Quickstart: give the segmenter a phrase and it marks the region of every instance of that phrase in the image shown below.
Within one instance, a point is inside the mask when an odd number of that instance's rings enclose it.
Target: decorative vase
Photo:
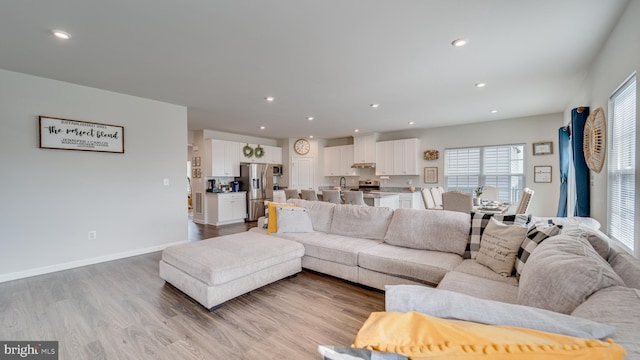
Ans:
[[[482,199],[478,197],[477,197],[473,199],[474,206],[481,206],[482,204]]]
[[[408,189],[410,192],[414,192],[415,190],[415,186],[411,185],[408,187]]]

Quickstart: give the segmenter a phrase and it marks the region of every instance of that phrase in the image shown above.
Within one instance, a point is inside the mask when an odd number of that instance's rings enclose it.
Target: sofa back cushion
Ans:
[[[394,211],[384,242],[391,245],[423,250],[429,250],[447,252],[462,255],[466,247],[470,225],[469,214],[459,212],[436,210],[398,209]]]
[[[640,260],[623,250],[619,250],[612,247],[609,262],[614,270],[623,280],[627,286],[637,289],[640,289]]]
[[[624,285],[623,281],[603,258],[584,239],[561,234],[547,239],[535,249],[524,266],[520,279],[518,297],[518,304],[541,308],[565,314],[569,314],[591,295],[601,289],[618,285]]]
[[[376,240],[383,240],[386,233],[393,214],[393,210],[386,207],[376,207],[349,205],[335,205],[329,233],[346,236]]]
[[[576,237],[579,237],[589,242],[596,251],[602,258],[606,260],[609,258],[610,244],[610,240],[608,236],[599,230],[592,228],[582,224],[572,225],[564,227],[560,233]]]
[[[301,206],[309,210],[314,230],[323,232],[327,233],[330,231],[331,223],[333,216],[333,212],[336,204],[322,201],[309,201],[301,200],[304,201]]]

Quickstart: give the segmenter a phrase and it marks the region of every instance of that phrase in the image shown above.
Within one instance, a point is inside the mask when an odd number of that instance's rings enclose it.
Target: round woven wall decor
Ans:
[[[594,172],[599,173],[602,169],[605,160],[606,150],[606,120],[604,114],[603,109],[599,107],[592,112],[588,117],[584,127],[583,150],[587,166]]]

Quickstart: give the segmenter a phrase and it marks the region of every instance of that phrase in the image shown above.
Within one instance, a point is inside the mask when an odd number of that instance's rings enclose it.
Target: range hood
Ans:
[[[376,164],[374,163],[356,163],[352,165],[351,168],[375,168],[376,166]]]

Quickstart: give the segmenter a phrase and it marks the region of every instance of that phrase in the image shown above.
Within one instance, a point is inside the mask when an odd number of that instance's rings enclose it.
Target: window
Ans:
[[[624,83],[610,98],[609,102],[608,175],[608,230],[611,238],[620,242],[632,253],[634,252],[635,192],[635,161],[636,111],[636,78],[635,74]]]
[[[456,190],[473,193],[474,189],[480,186],[492,186],[498,188],[500,200],[514,203],[518,202],[525,185],[524,160],[524,144],[517,144],[513,145],[504,145],[464,148],[445,149],[445,187],[447,191]]]

